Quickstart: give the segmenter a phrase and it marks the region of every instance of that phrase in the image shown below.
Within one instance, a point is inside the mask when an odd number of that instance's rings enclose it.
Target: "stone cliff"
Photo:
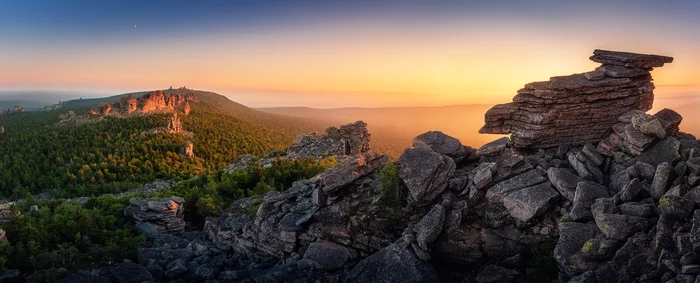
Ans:
[[[565,144],[581,144],[585,142],[596,142],[602,139],[621,115],[631,110],[647,111],[652,107],[654,87],[650,73],[652,69],[674,61],[670,57],[601,50],[595,50],[591,60],[603,64],[591,72],[558,77],[553,77],[548,81],[530,83],[520,90],[511,103],[496,105],[486,113],[486,124],[479,132],[494,134],[510,134],[514,146],[545,148]]]

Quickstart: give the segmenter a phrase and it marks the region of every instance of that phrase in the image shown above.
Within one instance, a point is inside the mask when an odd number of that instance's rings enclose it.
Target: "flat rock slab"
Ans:
[[[503,204],[509,212],[510,216],[521,221],[527,222],[533,218],[540,215],[546,211],[555,200],[559,197],[559,193],[553,189],[550,183],[546,182],[531,187],[527,187],[513,192],[503,198]]]

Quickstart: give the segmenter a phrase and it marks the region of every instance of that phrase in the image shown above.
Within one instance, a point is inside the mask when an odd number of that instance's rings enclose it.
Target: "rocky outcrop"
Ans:
[[[595,50],[591,60],[603,64],[594,71],[567,76],[553,77],[548,81],[530,83],[520,90],[511,103],[496,105],[486,113],[484,126],[479,132],[494,134],[511,134],[512,145],[519,147],[547,148],[564,144],[581,144],[585,142],[598,142],[606,136],[610,128],[617,122],[619,117],[631,110],[647,111],[652,107],[654,86],[649,71],[672,61],[672,57],[601,50]]]
[[[338,128],[332,127],[327,128],[325,134],[320,135],[316,133],[299,135],[287,151],[288,158],[297,159],[311,157],[340,156],[347,156],[361,153],[369,150],[370,135],[366,128],[366,124],[360,120],[354,123],[343,125]]]
[[[183,147],[181,151],[182,154],[189,158],[192,157],[194,157],[193,147],[193,143],[191,141],[187,141]]]
[[[168,198],[154,199],[153,200],[137,198],[130,198],[129,205],[124,212],[126,216],[135,220],[135,227],[139,232],[148,236],[153,236],[159,234],[181,234],[184,230],[185,226],[184,217],[184,199],[177,197],[172,197]]]
[[[0,126],[0,134],[3,134],[5,132],[5,128],[2,126]]]

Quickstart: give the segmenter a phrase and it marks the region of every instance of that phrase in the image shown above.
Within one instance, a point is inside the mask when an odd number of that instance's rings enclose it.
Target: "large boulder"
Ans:
[[[359,178],[367,175],[375,170],[384,166],[388,161],[388,156],[384,155],[380,155],[372,151],[368,151],[360,154],[349,157],[349,158],[336,166],[327,170],[320,174],[315,176],[308,181],[313,182],[317,182],[321,184],[325,193],[332,193],[346,186]]]
[[[334,270],[342,268],[348,261],[354,259],[357,255],[353,250],[332,242],[326,241],[322,241],[311,243],[304,254],[303,259],[310,260],[317,264],[325,270]]]
[[[422,283],[439,282],[437,273],[432,265],[419,259],[407,246],[402,243],[395,243],[387,247],[364,259],[354,267],[346,277],[346,282],[350,283],[389,282],[416,283]]]
[[[596,225],[571,222],[559,224],[558,228],[559,232],[559,238],[556,246],[554,250],[554,257],[558,264],[560,269],[568,275],[578,274],[584,271],[594,268],[595,264],[588,261],[581,254],[582,248],[587,241],[595,237],[597,233]]]
[[[540,215],[550,208],[553,202],[558,199],[559,195],[552,187],[550,183],[546,182],[533,186],[524,188],[513,192],[507,195],[503,199],[503,204],[509,212],[510,216],[521,221],[527,222],[533,218]]]
[[[592,218],[591,206],[592,206],[596,199],[610,196],[609,195],[607,189],[604,187],[595,183],[587,181],[580,181],[576,187],[576,192],[573,203],[573,206],[569,214],[572,220],[577,221]]]
[[[135,227],[141,233],[148,236],[154,236],[158,234],[180,234],[184,232],[185,225],[184,216],[184,199],[179,197],[168,197],[170,198],[150,199],[134,198],[130,199],[129,205],[124,212],[125,216],[129,217],[135,220]]]
[[[414,232],[416,232],[416,239],[420,245],[424,246],[431,243],[436,240],[442,231],[445,219],[445,208],[441,205],[437,203],[414,227]]]
[[[411,149],[406,149],[396,163],[399,170],[399,175],[408,188],[410,195],[412,201],[420,205],[428,204],[443,192],[448,185],[456,166],[453,159],[435,152],[431,149],[426,147],[418,147]]]
[[[582,179],[569,169],[560,168],[554,167],[550,167],[547,171],[548,176],[550,181],[563,197],[570,201],[574,201],[575,196],[577,189],[577,185]]]
[[[370,150],[370,135],[367,130],[365,122],[359,121],[353,123],[340,126],[339,128],[333,127],[326,128],[326,133],[321,135],[315,133],[311,134],[303,134],[299,135],[287,151],[287,155],[291,158],[295,159],[304,158],[311,156],[315,157],[336,156],[356,155]]]
[[[467,156],[463,146],[459,140],[453,137],[447,135],[439,131],[429,131],[414,138],[412,145],[415,147],[425,146],[440,154],[448,156],[452,158],[457,162],[459,162]]]

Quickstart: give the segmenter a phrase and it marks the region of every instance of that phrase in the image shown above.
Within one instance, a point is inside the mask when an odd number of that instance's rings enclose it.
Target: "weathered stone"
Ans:
[[[623,166],[627,167],[633,165],[637,162],[642,162],[650,164],[654,166],[665,162],[672,163],[676,160],[680,159],[679,148],[680,150],[680,142],[676,139],[672,137],[668,137],[660,141],[644,152],[640,155],[626,162]]]
[[[438,276],[433,266],[426,262],[422,261],[410,250],[404,244],[393,244],[384,248],[363,260],[354,267],[348,274],[345,281],[351,283],[370,282],[392,282],[421,283],[438,282]]]
[[[547,173],[550,181],[563,197],[570,201],[574,201],[576,190],[577,185],[582,179],[579,177],[572,171],[568,169],[552,167],[548,169]]]
[[[315,176],[308,181],[313,182],[321,183],[324,193],[333,193],[343,188],[361,177],[365,176],[382,167],[388,162],[388,156],[376,154],[372,151],[368,151],[353,156],[341,163],[327,170],[320,174]]]
[[[327,128],[325,134],[319,135],[315,133],[299,135],[288,149],[287,154],[290,158],[295,159],[305,158],[310,156],[317,157],[355,155],[370,151],[370,135],[367,130],[365,122],[358,121],[350,124],[342,125],[338,128],[334,127]]]
[[[466,153],[460,141],[439,131],[429,131],[414,138],[413,143],[413,147],[425,146],[440,154],[448,156],[452,158],[458,163],[466,157]]]
[[[504,150],[505,150],[510,142],[510,140],[508,137],[504,137],[488,143],[479,148],[476,152],[477,157],[478,156],[494,156],[499,154]]]
[[[550,183],[547,182],[517,190],[507,195],[503,199],[503,204],[508,211],[511,217],[526,222],[539,215],[545,212],[558,197],[559,195],[552,187]]]
[[[473,181],[477,189],[480,189],[484,187],[489,184],[492,180],[497,168],[497,163],[481,163],[478,167],[474,169],[474,173],[475,172]]]
[[[650,191],[650,193],[653,197],[658,199],[662,197],[666,192],[669,188],[673,177],[673,167],[668,163],[660,163],[656,168],[653,180]]]
[[[580,181],[576,187],[576,192],[573,203],[573,206],[569,214],[572,220],[577,221],[589,219],[593,216],[591,211],[591,207],[594,203],[596,199],[601,198],[608,197],[609,195],[606,188],[592,182],[586,181]]]
[[[187,267],[185,263],[182,259],[175,259],[167,265],[165,275],[169,278],[177,278],[184,274],[184,273],[188,271]]]
[[[624,202],[630,201],[636,197],[642,190],[642,185],[639,179],[635,178],[629,182],[623,187],[621,191],[620,200]]]
[[[453,160],[450,158],[439,154],[426,147],[420,147],[412,149],[406,149],[396,163],[399,170],[399,175],[408,188],[412,201],[422,205],[428,204],[444,191],[448,184],[448,180],[453,174],[456,166]]]
[[[682,219],[688,216],[693,210],[695,204],[694,202],[683,197],[675,196],[663,195],[659,200],[659,204],[658,208],[660,214],[668,214],[673,215]]]
[[[580,255],[584,244],[589,240],[595,237],[597,230],[595,225],[570,222],[568,223],[562,223],[558,225],[559,235],[560,235],[554,251],[554,257],[558,264],[561,271],[565,272],[568,275],[573,275],[594,268],[594,264],[586,261]]]
[[[433,206],[429,212],[414,226],[414,232],[416,232],[416,239],[420,245],[424,246],[433,242],[439,236],[442,231],[445,219],[445,208],[441,205],[438,204]]]
[[[600,231],[609,238],[620,240],[625,240],[637,232],[643,231],[648,229],[651,223],[645,218],[633,216],[616,214],[602,213],[595,215],[595,222]]]
[[[334,270],[342,268],[348,261],[353,259],[356,257],[356,253],[345,247],[328,241],[317,242],[311,243],[304,254],[303,259],[312,260],[326,270]]]
[[[505,180],[496,184],[487,190],[486,197],[490,202],[500,202],[504,197],[513,192],[523,188],[533,186],[546,181],[547,179],[542,176],[535,170],[531,170],[524,173]]]
[[[140,232],[148,236],[154,236],[161,233],[172,234],[181,234],[184,230],[185,226],[184,217],[184,199],[177,197],[171,197],[169,198],[153,199],[153,200],[137,198],[133,198],[129,200],[129,205],[124,212],[125,216],[133,218],[136,222],[136,229]]]
[[[603,63],[603,67],[590,73],[555,77],[546,82],[536,82],[525,85],[513,99],[512,103],[496,105],[485,114],[485,124],[479,132],[495,134],[511,134],[512,146],[519,147],[547,148],[563,144],[582,144],[586,142],[596,142],[602,140],[619,117],[631,110],[650,110],[653,100],[653,84],[649,73],[650,67],[639,66],[659,66],[671,61],[670,57],[599,50],[595,50],[591,59]]]
[[[618,210],[623,214],[634,216],[647,218],[653,216],[655,212],[656,207],[652,204],[646,204],[628,202],[618,206]]]

